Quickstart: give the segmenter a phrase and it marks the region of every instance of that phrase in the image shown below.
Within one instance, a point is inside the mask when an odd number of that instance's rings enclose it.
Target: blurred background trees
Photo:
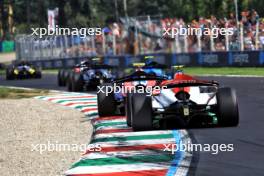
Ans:
[[[201,17],[210,17],[211,14],[218,18],[228,16],[231,12],[235,13],[234,0],[36,0],[0,0],[0,40],[12,38],[16,33],[29,33],[31,27],[47,27],[47,9],[53,9],[58,6],[59,10],[58,24],[62,27],[91,27],[102,26],[119,18],[125,16],[124,3],[125,1],[127,5],[127,15],[130,16],[159,15],[163,17],[177,17],[182,18],[187,21]],[[238,0],[238,11],[249,9],[255,9],[262,18],[264,15],[264,1],[260,0]]]

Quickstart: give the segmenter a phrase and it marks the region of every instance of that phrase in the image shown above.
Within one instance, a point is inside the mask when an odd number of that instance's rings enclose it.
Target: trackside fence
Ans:
[[[135,55],[137,56],[132,55],[114,56],[104,56],[103,59],[104,63],[119,67],[121,69],[129,67],[132,63],[137,62],[144,62],[144,57],[149,55],[154,56],[154,58],[157,62],[165,64],[169,66],[178,65],[184,65],[190,67],[198,67],[202,66],[215,67],[260,67],[264,66],[264,51],[236,51],[234,52],[208,52],[186,53],[179,53],[181,54],[173,53],[159,53],[143,55]],[[88,58],[95,57],[93,56],[86,56],[84,57],[77,57],[57,58],[36,60],[32,60],[31,62],[45,69],[60,68],[69,68],[82,61]]]

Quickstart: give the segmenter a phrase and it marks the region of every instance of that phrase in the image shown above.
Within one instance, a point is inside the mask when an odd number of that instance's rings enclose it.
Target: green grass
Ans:
[[[4,87],[0,87],[0,99],[15,99],[24,98],[28,98],[36,96],[48,94],[49,92],[48,90],[36,89],[30,90],[20,89]]]
[[[57,74],[59,69],[46,69],[42,70],[42,73],[47,74],[47,73],[50,74]]]
[[[192,75],[249,75],[260,76],[264,76],[264,67],[187,67],[183,69],[185,73]]]
[[[5,75],[5,70],[1,69],[0,70],[0,75]]]

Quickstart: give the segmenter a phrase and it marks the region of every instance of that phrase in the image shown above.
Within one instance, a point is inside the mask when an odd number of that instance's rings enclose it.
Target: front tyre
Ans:
[[[63,86],[62,73],[63,70],[60,69],[58,72],[57,77],[58,86]]]
[[[62,86],[67,86],[67,82],[71,74],[71,70],[64,70],[64,68],[61,72]]]
[[[6,80],[13,80],[14,78],[14,74],[11,72],[14,70],[7,68],[6,71]]]
[[[83,83],[82,75],[79,73],[73,73],[72,78],[72,91],[77,92],[83,91],[84,81]]]
[[[74,91],[72,89],[72,74],[74,73],[70,72],[69,71],[68,76],[69,77],[65,78],[66,86],[68,91],[70,92]]]
[[[239,115],[237,99],[235,90],[231,88],[227,87],[225,88],[219,88],[217,94],[216,93],[217,103],[217,111],[218,121],[220,126],[227,126],[225,127],[237,126],[239,123]]]
[[[117,114],[116,112],[117,108],[116,102],[115,99],[114,92],[111,92],[107,94],[107,87],[110,86],[114,86],[110,83],[105,83],[99,86],[98,85],[97,92],[97,97],[98,109],[98,113],[100,117],[107,116],[113,116]]]
[[[127,126],[131,127],[131,120],[132,122],[131,118],[132,120],[131,107],[132,109],[131,105],[132,107],[131,102],[132,104],[131,99],[132,95],[131,97],[132,94],[131,93],[127,93],[127,95],[125,105],[125,112],[127,124]]]

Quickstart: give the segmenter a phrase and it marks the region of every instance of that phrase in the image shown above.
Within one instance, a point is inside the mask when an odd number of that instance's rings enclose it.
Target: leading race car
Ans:
[[[161,76],[165,75],[169,78],[167,79],[171,79],[172,75],[173,74],[169,71],[168,70],[168,66],[155,60],[156,58],[153,56],[145,56],[144,58],[144,62],[137,62],[132,64],[132,69],[130,68],[128,72],[131,74],[135,72],[140,70],[152,75]]]
[[[20,79],[37,78],[41,78],[42,76],[41,69],[39,67],[35,66],[30,63],[25,61],[22,61],[15,64],[9,66],[6,70],[6,78],[7,80]]]
[[[133,63],[133,67],[135,71],[131,74],[122,78],[115,80],[114,84],[118,86],[117,87],[121,87],[127,89],[133,89],[136,87],[137,89],[143,86],[146,87],[146,86],[151,87],[156,85],[158,81],[159,81],[166,78],[167,79],[171,78],[171,74],[166,71],[167,67],[166,65],[158,63],[159,62],[154,61],[151,59],[147,58],[145,62],[146,63]],[[114,94],[114,96],[116,101],[114,104],[119,104],[118,107],[119,114],[123,114],[124,115],[128,113],[128,111],[125,111],[127,105],[126,100],[127,102],[127,97],[130,97],[130,94],[128,94],[120,92]],[[113,113],[112,111],[108,112],[107,109],[112,109],[110,108],[105,108],[103,103],[99,103],[100,102],[99,100],[98,104],[100,110],[102,105],[103,111],[99,111],[99,115],[103,116],[106,115]],[[106,89],[113,84],[103,84],[100,89]],[[106,95],[102,94],[98,94],[98,100],[104,99]],[[131,122],[129,118],[127,122],[127,123],[130,127],[131,126]],[[113,106],[113,104],[109,103],[109,107]],[[116,86],[112,87],[116,88]]]
[[[107,91],[106,87],[107,86],[113,86],[113,84],[102,85],[101,89],[108,93],[107,95],[100,91],[98,93],[98,111],[100,116],[105,116],[121,114],[124,110],[127,117],[127,124],[132,127],[134,131],[161,129],[184,128],[191,126],[201,125],[226,126],[237,126],[239,122],[239,118],[238,105],[235,90],[228,87],[219,87],[219,83],[212,81],[199,80],[189,75],[184,74],[182,70],[178,70],[175,74],[173,80],[168,80],[164,77],[150,75],[144,72],[138,73],[118,80],[114,83],[124,87],[126,82],[148,80],[153,80],[156,82],[152,87],[152,94],[150,95],[147,91],[147,87],[143,84],[139,84],[132,90],[141,90],[143,86],[145,91],[132,91],[124,95],[124,101],[120,102],[116,93]],[[154,87],[159,88],[158,91]],[[125,107],[123,111],[121,107]]]
[[[92,90],[96,89],[96,86],[102,83],[111,81],[115,78],[115,74],[112,72],[113,68],[112,66],[104,64],[101,63],[101,59],[99,58],[94,58],[90,60],[83,61],[79,64],[78,64],[70,71],[64,70],[60,70],[58,73],[58,84],[61,86],[66,85],[69,92],[70,91],[75,91]]]

